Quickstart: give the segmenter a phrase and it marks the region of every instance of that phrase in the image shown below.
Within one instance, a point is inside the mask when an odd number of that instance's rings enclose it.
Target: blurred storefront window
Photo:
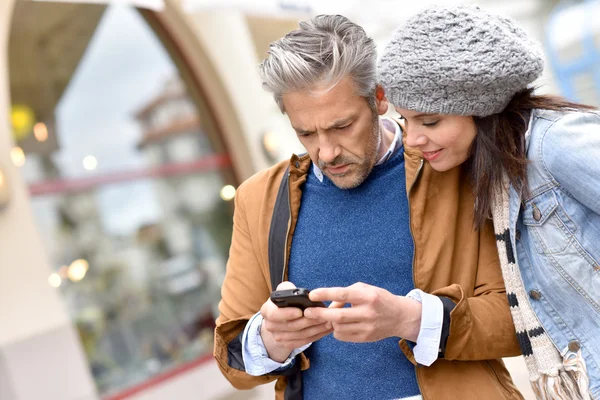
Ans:
[[[560,2],[553,11],[546,26],[546,46],[550,62],[557,79],[562,94],[571,100],[597,106],[600,106],[600,24],[597,17],[600,13],[600,0],[584,0],[577,2]]]
[[[94,378],[102,396],[115,393],[196,360],[210,357],[216,308],[231,235],[233,173],[229,155],[215,150],[219,132],[208,132],[174,62],[144,18],[133,7],[78,4],[17,2],[11,33],[9,56],[15,142],[15,157],[30,188],[32,206],[54,270],[47,282],[61,292],[81,339]]]

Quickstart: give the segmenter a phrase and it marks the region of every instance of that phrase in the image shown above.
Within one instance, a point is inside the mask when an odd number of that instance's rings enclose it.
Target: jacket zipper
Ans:
[[[287,263],[288,258],[287,254],[289,239],[289,235],[291,228],[292,213],[291,206],[291,184],[290,186],[291,173],[288,173],[288,208],[289,212],[288,225],[286,234],[286,238],[284,252],[284,256],[282,274],[281,281],[282,283],[285,279],[286,270],[288,266],[288,261]]]
[[[409,208],[408,212],[409,216],[409,228],[413,242],[412,272],[413,278],[413,283],[416,287],[415,276],[415,265],[416,247],[412,225],[410,203],[410,196],[412,189],[419,178],[424,165],[424,159],[421,159],[420,164],[418,168],[414,179],[407,193],[408,203]],[[421,388],[419,381],[419,368],[415,366],[415,372],[420,392],[424,399],[426,399]]]
[[[414,274],[415,267],[416,245],[415,243],[411,217],[410,206],[410,196],[412,189],[419,178],[421,172],[424,165],[424,161],[422,158],[416,173],[415,177],[408,191],[407,198],[408,196],[409,216],[409,226],[411,234],[413,241],[413,252],[412,265],[413,279],[413,283],[416,284],[415,279],[415,272]]]

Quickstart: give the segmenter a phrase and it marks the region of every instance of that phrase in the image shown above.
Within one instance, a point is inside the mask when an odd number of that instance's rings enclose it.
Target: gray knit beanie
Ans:
[[[474,6],[430,7],[412,17],[394,33],[382,56],[379,67],[379,78],[389,100],[394,106],[419,112],[476,116],[482,117],[501,112],[516,93],[524,89],[542,73],[544,63],[541,46],[530,38],[512,21],[506,18],[490,14]]]

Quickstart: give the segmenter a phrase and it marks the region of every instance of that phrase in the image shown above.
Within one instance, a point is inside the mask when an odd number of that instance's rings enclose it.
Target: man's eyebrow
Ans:
[[[307,130],[299,128],[294,127],[292,126],[294,130],[295,130],[297,134],[310,134],[315,132],[313,131]]]
[[[353,121],[356,117],[354,115],[336,120],[324,129],[327,130],[331,130],[331,129],[340,127],[344,126]]]
[[[352,122],[356,117],[353,114],[352,116],[341,118],[337,120],[334,121],[325,128],[325,130],[330,130],[335,128],[342,127]],[[310,134],[315,132],[315,131],[299,128],[292,126],[295,131],[299,134]]]

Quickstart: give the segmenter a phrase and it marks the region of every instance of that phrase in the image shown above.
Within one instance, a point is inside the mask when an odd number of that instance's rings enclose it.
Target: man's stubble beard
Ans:
[[[381,141],[381,128],[379,122],[379,118],[376,113],[372,121],[372,134],[368,143],[364,159],[358,159],[353,157],[341,156],[337,157],[332,163],[323,163],[320,159],[318,165],[328,178],[340,189],[352,189],[357,187],[363,183],[369,175],[376,163]],[[346,176],[346,173],[340,174],[331,174],[326,170],[327,166],[345,165],[343,164],[355,164],[358,168],[354,173],[355,177],[347,183],[337,183],[335,178],[342,178]]]

